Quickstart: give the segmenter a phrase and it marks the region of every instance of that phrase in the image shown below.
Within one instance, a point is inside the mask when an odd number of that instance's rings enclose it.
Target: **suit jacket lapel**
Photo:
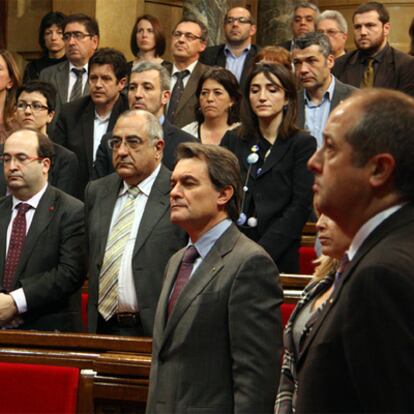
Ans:
[[[226,62],[225,49],[225,45],[222,45],[218,52],[217,57],[216,64],[217,66],[226,67]]]
[[[286,152],[289,148],[292,142],[292,138],[285,139],[277,139],[271,149],[270,153],[266,159],[262,167],[262,171],[261,175],[272,169],[274,165],[275,165],[282,159]]]
[[[0,276],[0,287],[2,287],[4,272],[4,268],[6,260],[7,229],[11,218],[12,206],[12,197],[8,196],[1,199],[0,204]]]
[[[376,72],[374,86],[389,85],[395,85],[395,67],[394,56],[391,48],[387,45],[387,49],[384,54],[382,62],[378,64],[377,74]]]
[[[197,87],[199,78],[200,78],[202,71],[202,67],[200,63],[197,63],[185,87],[179,102],[176,110],[176,114],[180,112],[185,106],[188,100],[193,97]]]
[[[69,62],[66,62],[62,65],[57,67],[56,74],[56,82],[59,86],[57,89],[58,94],[61,102],[64,103],[68,102],[68,98],[69,76]]]
[[[88,169],[90,176],[92,171],[93,165],[93,152],[94,130],[94,124],[95,114],[94,105],[91,99],[83,112],[81,117],[82,133],[80,140],[82,138],[86,156]]]
[[[297,114],[296,125],[301,128],[305,128],[305,109],[304,94],[304,90],[300,89],[297,94],[298,99],[297,108]]]

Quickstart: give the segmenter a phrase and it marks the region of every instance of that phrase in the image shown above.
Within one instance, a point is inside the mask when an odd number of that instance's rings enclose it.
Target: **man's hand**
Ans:
[[[17,308],[12,297],[8,294],[0,293],[0,326],[3,326],[7,324],[17,313]]]

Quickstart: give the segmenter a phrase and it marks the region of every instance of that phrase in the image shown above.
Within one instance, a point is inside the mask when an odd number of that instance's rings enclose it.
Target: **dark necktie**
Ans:
[[[337,270],[335,274],[334,285],[334,290],[336,290],[339,284],[343,274],[345,271],[349,263],[349,259],[347,254],[345,253],[342,257],[339,263]]]
[[[170,122],[174,123],[175,113],[184,90],[184,85],[183,80],[190,72],[187,70],[183,70],[185,71],[178,72],[174,75],[177,79],[172,92],[168,107],[167,118]]]
[[[82,86],[83,74],[86,70],[83,68],[79,69],[73,68],[71,70],[76,76],[76,80],[72,88],[72,89],[69,101],[71,102],[82,97]]]
[[[3,287],[6,291],[10,291],[14,285],[15,273],[18,264],[26,234],[26,212],[32,207],[28,204],[24,203],[17,204],[18,211],[12,225],[12,230],[6,260],[4,272]]]
[[[183,289],[187,283],[190,277],[193,267],[195,260],[200,256],[196,249],[193,245],[188,247],[183,256],[182,262],[177,275],[174,287],[169,299],[168,308],[168,316],[170,316],[176,302]]]
[[[361,83],[361,88],[372,88],[374,84],[375,71],[374,70],[374,59],[370,56],[367,60],[367,66],[364,72],[363,79]]]

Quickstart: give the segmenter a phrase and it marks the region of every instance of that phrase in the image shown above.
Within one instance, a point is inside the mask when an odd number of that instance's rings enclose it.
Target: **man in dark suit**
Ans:
[[[309,413],[414,412],[414,396],[412,389],[414,378],[414,300],[414,237],[414,163],[414,100],[400,92],[381,89],[372,89],[356,93],[339,105],[331,115],[326,128],[324,146],[316,152],[308,164],[315,174],[315,203],[318,210],[331,217],[352,240],[344,262],[350,260],[342,274],[337,274],[333,293],[298,351],[298,387],[296,413]]]
[[[0,199],[0,291],[0,326],[5,327],[26,329],[72,331],[80,330],[80,290],[86,271],[85,267],[83,205],[80,201],[47,184],[50,156],[53,151],[52,142],[42,133],[32,130],[23,129],[14,133],[6,140],[2,157],[5,177],[11,194]]]
[[[170,196],[171,221],[184,229],[190,236],[190,244],[172,257],[166,268],[165,279],[157,308],[154,328],[152,360],[147,408],[147,413],[176,413],[193,412],[216,413],[273,413],[274,399],[279,377],[280,358],[282,347],[280,309],[283,294],[278,283],[278,270],[268,254],[258,245],[240,233],[233,221],[238,219],[242,192],[239,164],[236,157],[224,148],[208,144],[187,143],[179,145],[178,161],[171,178],[172,188]]]
[[[291,24],[291,28],[293,37],[292,39],[282,43],[279,45],[290,51],[293,49],[294,41],[302,36],[307,33],[314,32],[316,29],[316,21],[320,13],[318,8],[315,4],[305,1],[295,3],[292,16]]]
[[[156,306],[161,289],[165,265],[170,257],[186,243],[186,235],[176,226],[171,224],[169,217],[170,172],[161,164],[163,145],[162,130],[158,120],[150,113],[140,109],[127,112],[119,117],[109,142],[113,152],[113,163],[117,173],[89,183],[85,192],[85,199],[90,268],[89,275],[88,327],[90,332],[124,335],[151,336]],[[134,192],[134,198],[130,199],[129,194]],[[109,283],[112,287],[110,291],[106,290]]]
[[[30,81],[16,90],[16,121],[21,128],[33,128],[46,135],[47,125],[51,122],[55,114],[56,96],[56,91],[52,84],[41,81]],[[48,173],[48,182],[55,187],[73,196],[78,197],[78,176],[79,164],[76,155],[71,151],[53,142],[53,155],[51,159],[51,166]],[[0,173],[0,196],[6,194],[7,188],[4,175]],[[3,150],[3,145],[0,145],[0,154]]]
[[[88,94],[89,90],[87,81],[88,71],[88,61],[97,49],[99,42],[99,27],[97,21],[92,17],[82,14],[74,14],[66,17],[64,24],[64,32],[63,37],[65,44],[65,54],[68,60],[59,64],[43,69],[40,74],[40,80],[46,81],[53,84],[57,91],[57,99],[56,112],[59,113],[63,104],[77,99]]]
[[[208,67],[199,62],[200,53],[205,50],[208,34],[206,26],[201,21],[185,18],[178,22],[172,33],[171,46],[171,50],[173,58],[173,65],[170,88],[172,92],[166,114],[166,117],[171,123],[180,128],[196,120],[195,109],[198,102],[195,93],[201,76],[207,69]]]
[[[97,149],[104,134],[112,130],[119,115],[128,108],[127,98],[121,92],[125,86],[128,67],[124,55],[115,49],[107,48],[101,48],[93,55],[89,63],[89,82],[90,95],[64,105],[58,119],[53,137],[54,141],[72,151],[77,155],[79,162],[79,194],[83,197],[84,188],[93,175],[93,167],[96,157]]]
[[[219,66],[224,67],[233,73],[241,85],[243,85],[252,65],[254,57],[257,53],[258,48],[251,43],[252,39],[256,32],[256,24],[249,10],[243,7],[234,7],[228,10],[224,19],[224,32],[226,40],[226,44],[208,47],[205,50],[200,56],[200,62],[212,66]]]
[[[383,4],[376,2],[368,2],[360,5],[353,14],[354,38],[357,49],[336,60],[333,70],[334,75],[343,82],[359,87],[383,87],[398,90],[414,96],[414,58],[390,46],[387,41],[390,31],[390,19],[388,11]]]
[[[299,83],[303,89],[298,91],[298,102],[297,125],[302,128],[306,129],[317,139],[318,147],[321,147],[323,142],[322,134],[330,112],[344,99],[357,89],[339,81],[331,74],[331,70],[334,64],[334,58],[332,51],[331,44],[328,37],[322,33],[310,32],[295,41],[292,56],[295,69],[295,73]]]
[[[162,162],[168,169],[173,170],[175,163],[177,146],[182,142],[192,142],[196,140],[189,134],[176,127],[167,120],[164,115],[164,110],[170,98],[170,76],[166,68],[158,64],[147,61],[143,61],[134,66],[130,75],[128,89],[128,103],[130,109],[142,109],[148,111],[158,118],[163,128],[164,142],[163,157]],[[94,167],[95,173],[95,177],[103,177],[115,171],[112,162],[112,152],[107,143],[111,137],[111,133],[106,133],[102,139],[101,143],[98,148]]]

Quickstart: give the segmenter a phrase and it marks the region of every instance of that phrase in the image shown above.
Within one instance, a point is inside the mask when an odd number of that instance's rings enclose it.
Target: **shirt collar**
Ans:
[[[152,187],[159,172],[161,167],[161,162],[156,168],[150,175],[137,185],[137,186],[141,193],[148,197],[151,191]],[[124,196],[127,192],[130,186],[124,181],[123,180],[123,185],[118,196],[119,197],[120,197]]]
[[[224,219],[217,224],[209,230],[203,235],[200,238],[196,243],[192,243],[190,239],[189,245],[193,244],[197,250],[201,258],[204,259],[207,255],[216,242],[228,228],[232,222],[230,219]]]
[[[69,71],[71,72],[73,68],[78,69],[82,68],[80,67],[78,67],[74,65],[69,61]],[[86,63],[86,64],[82,66],[86,71],[85,73],[88,74],[88,63]]]
[[[105,117],[101,117],[97,112],[95,109],[95,115],[94,119],[97,120],[98,120],[102,123],[104,123],[109,122],[109,121],[111,114],[112,111],[108,113]]]
[[[175,74],[175,73],[180,72],[183,70],[188,70],[190,72],[190,76],[189,74],[190,77],[194,69],[198,62],[198,60],[197,60],[191,64],[187,67],[181,70],[176,67],[174,63],[171,75],[172,78]]]
[[[47,182],[42,189],[37,193],[29,199],[25,201],[17,199],[15,196],[12,196],[12,204],[13,210],[17,205],[21,203],[29,204],[33,209],[37,208],[40,201],[47,188],[48,184]]]
[[[229,44],[225,44],[224,48],[224,52],[226,55],[230,55],[236,58],[236,57],[232,51],[232,49],[230,45]],[[249,45],[245,47],[242,53],[239,57],[240,57],[244,54],[250,53],[249,52],[251,48],[251,44],[249,44]]]
[[[165,120],[165,116],[163,115],[161,115],[159,119],[160,126],[161,125],[163,125]]]
[[[363,243],[374,230],[384,221],[389,217],[400,209],[405,203],[401,203],[384,210],[378,213],[361,226],[361,227],[355,235],[347,252],[349,260],[352,260],[355,255]]]

